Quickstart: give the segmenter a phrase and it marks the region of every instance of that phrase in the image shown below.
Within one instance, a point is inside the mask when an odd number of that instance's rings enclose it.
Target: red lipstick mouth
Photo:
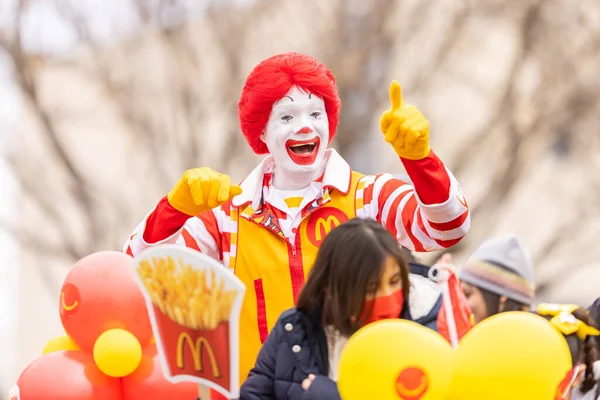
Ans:
[[[299,165],[310,165],[314,163],[316,159],[319,150],[320,142],[319,136],[313,139],[304,141],[288,140],[285,144],[287,152],[293,162]]]

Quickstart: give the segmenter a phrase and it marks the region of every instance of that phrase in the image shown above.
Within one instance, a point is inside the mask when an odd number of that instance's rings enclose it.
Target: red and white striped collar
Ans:
[[[271,173],[275,167],[275,162],[272,156],[268,156],[255,168],[241,184],[242,193],[232,200],[232,205],[236,207],[251,204],[255,210],[260,204],[263,192],[262,189],[265,175]],[[327,149],[324,156],[324,160],[326,164],[325,172],[322,178],[322,186],[323,190],[330,188],[335,189],[345,194],[348,194],[351,178],[351,169],[349,165],[339,154],[335,149]]]

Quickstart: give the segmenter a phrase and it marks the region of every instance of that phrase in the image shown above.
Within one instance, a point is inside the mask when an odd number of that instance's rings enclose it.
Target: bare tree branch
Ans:
[[[35,78],[35,73],[23,50],[21,39],[21,18],[25,10],[27,2],[23,0],[19,2],[17,27],[13,43],[5,48],[13,62],[17,81],[22,93],[44,129],[46,138],[50,144],[49,148],[66,171],[71,180],[68,189],[83,209],[88,221],[89,234],[88,239],[90,244],[99,239],[100,226],[94,210],[95,206],[90,191],[89,185],[78,168],[73,162],[60,139],[58,131],[52,118],[42,104],[38,96]],[[40,193],[36,195],[41,198],[44,194]]]
[[[337,136],[337,146],[341,154],[346,154],[354,144],[363,140],[365,133],[372,131],[371,116],[378,114],[378,109],[382,95],[386,91],[381,89],[387,87],[387,77],[390,66],[389,60],[394,42],[403,38],[394,37],[394,32],[386,28],[393,17],[393,7],[398,2],[382,0],[376,6],[363,13],[355,13],[356,2],[349,0],[342,0],[337,10],[334,41],[335,45],[329,48],[325,60],[337,77],[339,93],[344,102],[344,111],[340,119],[338,130],[341,134]]]
[[[533,0],[507,5],[496,0],[456,2],[444,9],[444,28],[435,34],[427,35],[440,11],[427,2],[408,3],[385,0],[370,2],[346,0],[291,2],[263,0],[241,7],[210,1],[201,20],[189,21],[185,3],[177,0],[156,2],[133,0],[140,26],[139,35],[110,46],[96,44],[85,14],[68,0],[53,0],[63,19],[77,32],[83,55],[63,64],[101,90],[101,95],[133,147],[131,158],[144,177],[128,177],[121,185],[133,185],[136,197],[167,191],[184,168],[205,164],[201,158],[211,144],[206,127],[218,120],[226,128],[223,154],[212,153],[220,168],[239,169],[239,159],[244,157],[243,170],[254,162],[237,125],[237,100],[246,75],[247,59],[264,55],[261,46],[276,40],[282,49],[306,48],[330,66],[337,79],[343,106],[336,146],[344,156],[362,144],[366,133],[375,131],[371,121],[380,114],[390,75],[396,71],[395,56],[416,40],[427,55],[409,80],[410,90],[421,96],[435,93],[437,78],[449,79],[478,94],[492,111],[489,118],[468,140],[453,142],[456,158],[446,163],[459,178],[474,169],[482,148],[506,147],[500,159],[491,161],[483,179],[490,189],[479,201],[472,201],[473,226],[469,235],[479,241],[492,232],[504,217],[508,200],[523,201],[519,192],[536,167],[530,160],[544,157],[552,151],[570,161],[575,148],[582,148],[580,157],[591,157],[596,144],[575,126],[573,120],[591,123],[598,108],[600,84],[594,82],[585,63],[600,53],[600,35],[590,21],[576,44],[561,37],[575,38],[570,26],[577,13],[579,5],[568,8],[570,15],[561,15],[561,2]],[[22,15],[27,12],[28,1],[21,0],[17,34],[0,37],[0,43],[15,64],[15,79],[29,108],[41,126],[39,136],[47,148],[47,163],[66,177],[58,190],[75,205],[69,212],[87,229],[81,238],[71,239],[70,226],[63,218],[57,198],[46,194],[22,167],[25,194],[47,217],[48,222],[62,237],[56,246],[57,252],[75,258],[108,245],[116,247],[142,211],[132,209],[134,201],[121,195],[119,182],[110,188],[100,187],[98,177],[90,176],[72,152],[73,147],[62,128],[70,110],[40,90],[47,81],[41,72],[52,63],[26,52],[20,37]],[[464,29],[480,17],[493,18],[512,27],[518,36],[515,58],[505,62],[497,77],[498,93],[486,93],[487,87],[473,78],[470,68],[452,68],[469,40]],[[309,7],[315,17],[329,15],[329,20],[319,20],[319,34],[312,35],[316,27],[305,27],[290,18]],[[537,68],[538,88],[525,97],[520,77],[532,64]],[[44,252],[52,252],[43,245],[43,235],[28,228],[22,240]],[[567,245],[557,238],[547,240],[553,252],[564,252]],[[206,70],[208,57],[214,57],[221,67],[217,74]],[[519,119],[525,102],[533,110],[526,124]],[[212,73],[210,80],[218,89],[206,96],[206,76]],[[452,250],[462,252],[469,243],[462,242]],[[569,233],[572,221],[568,221],[562,229]],[[385,162],[373,161],[373,168],[380,168]],[[40,161],[31,168],[45,168]],[[548,257],[538,256],[542,264]]]

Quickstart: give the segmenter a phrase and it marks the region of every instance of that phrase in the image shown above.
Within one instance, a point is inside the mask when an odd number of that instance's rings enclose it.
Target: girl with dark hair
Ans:
[[[241,389],[240,400],[319,400],[340,399],[336,383],[339,358],[348,338],[362,326],[375,321],[388,318],[411,318],[408,306],[409,290],[408,266],[403,252],[394,238],[382,225],[373,220],[353,219],[332,230],[321,245],[315,263],[299,296],[296,307],[283,313],[263,345],[255,365]]]
[[[595,400],[600,398],[600,386],[598,386],[598,377],[594,370],[594,366],[599,357],[596,339],[600,333],[595,327],[595,324],[589,313],[585,308],[575,305],[541,304],[538,308],[537,313],[549,320],[558,331],[563,334],[571,352],[574,368],[577,364],[581,364],[585,366],[585,370],[582,376],[578,376],[574,381],[573,388],[570,393],[565,399],[574,400]]]

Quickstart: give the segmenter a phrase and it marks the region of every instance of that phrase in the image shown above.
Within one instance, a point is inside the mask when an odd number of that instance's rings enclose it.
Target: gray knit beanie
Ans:
[[[467,261],[460,274],[460,280],[499,295],[509,298],[526,305],[532,305],[534,294],[534,270],[530,255],[515,236],[510,235],[489,239],[481,244]]]

